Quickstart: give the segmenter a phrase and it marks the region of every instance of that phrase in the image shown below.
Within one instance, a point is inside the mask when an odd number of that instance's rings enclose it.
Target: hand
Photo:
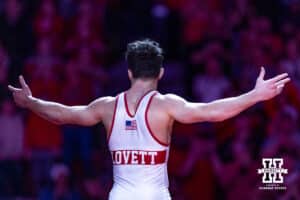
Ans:
[[[264,80],[265,71],[264,67],[261,67],[261,70],[256,82],[256,84],[254,90],[257,96],[261,101],[268,100],[276,96],[281,93],[286,83],[288,83],[290,80],[287,73],[285,73],[278,75],[273,78],[266,80]]]
[[[15,103],[19,106],[25,108],[26,108],[29,102],[31,97],[32,97],[32,94],[30,89],[26,83],[23,77],[24,76],[19,76],[19,81],[21,85],[21,88],[16,88],[10,85],[8,87],[11,92],[12,92],[14,99]]]

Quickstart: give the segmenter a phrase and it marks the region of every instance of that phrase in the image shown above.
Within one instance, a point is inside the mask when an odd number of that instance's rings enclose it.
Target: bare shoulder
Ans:
[[[102,108],[100,110],[112,109],[110,108],[115,106],[114,105],[116,101],[117,97],[107,96],[106,97],[102,97],[98,98],[89,104],[89,107],[92,108],[97,108],[98,111],[100,109],[98,108]]]
[[[158,104],[165,109],[170,110],[174,109],[177,106],[184,103],[186,101],[183,98],[177,95],[173,94],[163,94],[159,93],[154,97],[156,104]]]
[[[93,103],[102,104],[109,104],[115,102],[117,97],[107,96],[103,97],[100,97],[93,101]]]
[[[184,102],[185,100],[181,97],[177,95],[168,93],[169,94],[162,94],[158,93],[155,97],[155,99],[159,101],[164,104],[170,104]]]

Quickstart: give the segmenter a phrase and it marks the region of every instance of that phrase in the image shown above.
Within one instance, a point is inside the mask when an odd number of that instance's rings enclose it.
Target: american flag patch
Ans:
[[[137,130],[137,125],[136,120],[126,120],[125,123],[125,130]]]

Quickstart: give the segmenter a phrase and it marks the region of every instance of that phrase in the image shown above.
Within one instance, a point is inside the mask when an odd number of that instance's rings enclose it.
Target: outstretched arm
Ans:
[[[184,123],[192,123],[204,121],[222,121],[235,116],[246,109],[258,102],[268,100],[280,94],[284,87],[286,83],[290,81],[287,73],[281,74],[271,79],[264,80],[265,70],[262,66],[260,74],[256,82],[255,88],[249,92],[236,97],[227,98],[218,100],[208,103],[190,103],[179,97],[174,95],[166,95],[168,106],[168,111],[173,118],[178,121]]]
[[[107,99],[105,98],[99,99],[86,106],[68,106],[54,102],[46,101],[33,97],[30,89],[24,80],[23,76],[20,76],[19,79],[21,86],[21,88],[16,88],[10,85],[8,87],[12,93],[15,101],[17,105],[21,107],[26,108],[36,113],[36,114],[49,121],[58,124],[74,124],[86,126],[90,126],[95,124],[101,121],[101,107]]]

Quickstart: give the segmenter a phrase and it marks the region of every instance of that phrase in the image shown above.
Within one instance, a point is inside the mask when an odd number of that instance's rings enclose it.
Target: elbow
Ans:
[[[226,113],[224,113],[220,114],[217,118],[216,116],[215,122],[222,122],[232,117],[231,115]]]
[[[219,115],[211,115],[213,116],[198,117],[188,118],[184,120],[181,120],[181,123],[186,124],[194,123],[203,122],[220,122],[224,121],[229,118],[228,117]]]
[[[66,124],[62,121],[59,121],[55,120],[57,121],[53,121],[51,122],[55,124],[56,125],[60,125],[58,126],[63,125]]]
[[[222,122],[226,120],[227,118],[226,117],[222,117],[218,116],[219,117],[213,117],[208,119],[207,121],[210,122]]]
[[[208,121],[211,122],[222,122],[228,119],[229,118],[228,114],[227,114],[223,112],[215,112],[209,117]]]
[[[52,116],[48,115],[44,117],[46,118],[44,119],[46,119],[50,122],[56,125],[64,125],[65,124],[65,120],[61,119],[63,118],[58,116]]]
[[[219,113],[214,116],[216,117],[213,117],[213,122],[222,122],[226,120],[234,117],[240,113],[229,113],[221,112],[223,113]]]
[[[227,117],[221,116],[222,117],[218,117],[213,121],[216,122],[222,122],[228,119]]]
[[[64,125],[65,124],[62,120],[58,119],[53,119],[49,120],[50,122],[56,125]]]

